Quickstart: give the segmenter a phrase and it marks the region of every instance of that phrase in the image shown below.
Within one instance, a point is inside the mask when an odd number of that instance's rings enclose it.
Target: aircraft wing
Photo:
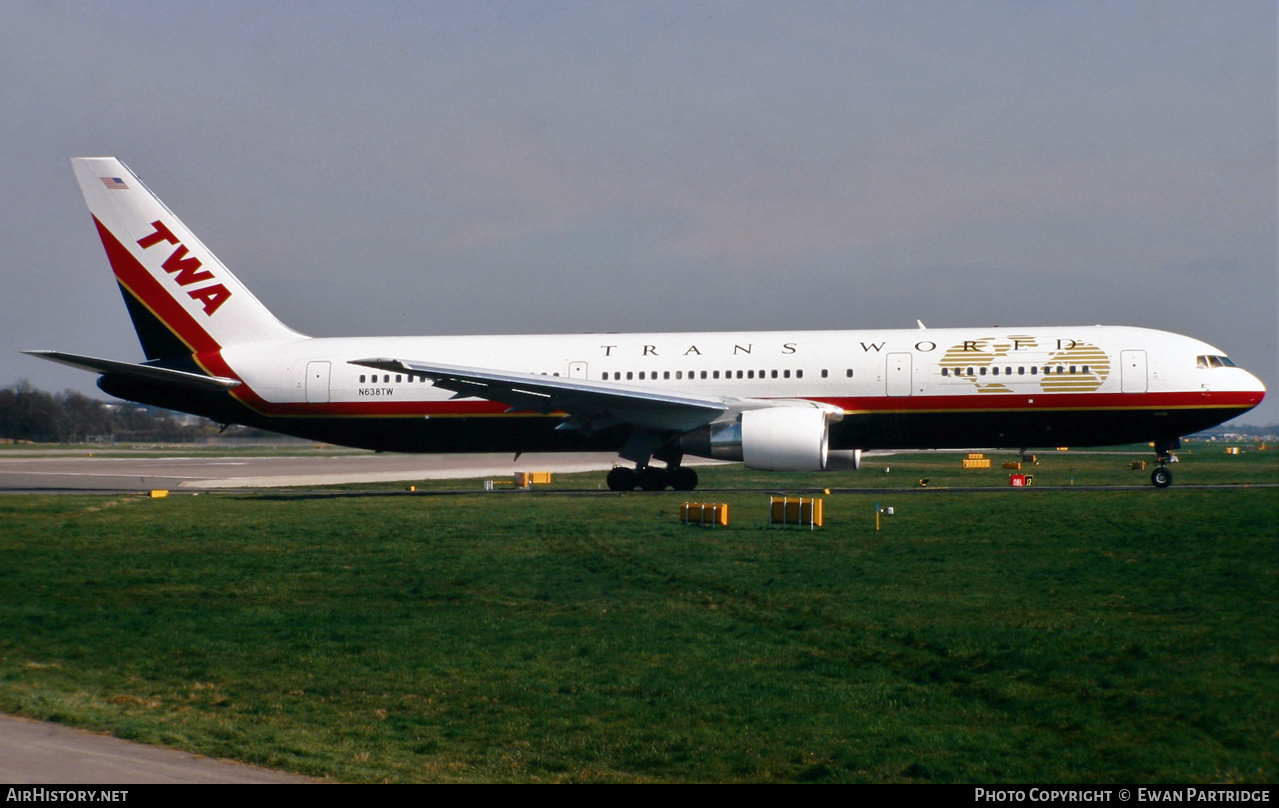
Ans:
[[[617,424],[626,424],[657,432],[687,432],[714,421],[729,410],[729,404],[717,397],[675,394],[638,387],[573,378],[445,365],[389,358],[371,358],[351,361],[355,365],[392,372],[425,375],[437,386],[455,393],[455,398],[476,397],[507,404],[512,411],[529,410],[545,413],[562,412],[569,416],[557,428],[589,431]]]
[[[105,374],[166,383],[178,386],[222,390],[234,389],[242,384],[238,379],[210,376],[151,365],[138,364],[45,350],[32,350],[23,353],[85,370]]]

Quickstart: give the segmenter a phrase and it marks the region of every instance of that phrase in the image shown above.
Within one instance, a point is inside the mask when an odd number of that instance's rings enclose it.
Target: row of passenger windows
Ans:
[[[648,371],[604,372],[601,378],[606,381],[661,380],[687,380],[752,379],[777,379],[804,378],[804,371],[800,369],[793,370],[787,369],[766,371],[767,370],[726,370],[722,372],[718,370],[685,371]],[[828,378],[828,370],[822,369],[821,374],[822,378]],[[852,377],[852,370],[847,370],[848,376]]]
[[[995,376],[1001,375],[1001,367],[990,367],[984,367],[950,368],[942,367],[941,376],[973,376],[977,375],[984,376],[988,374]],[[1069,366],[1059,365],[1042,367],[1042,375],[1085,374],[1089,373],[1089,366]],[[1008,376],[1016,375],[1023,376],[1028,374],[1034,376],[1040,375],[1041,369],[1037,366],[1026,367],[1018,366],[1014,371],[1014,367],[1003,367],[1003,375]]]
[[[760,370],[713,371],[688,371],[686,377],[684,371],[651,371],[603,372],[602,380],[629,381],[660,380],[707,379],[777,379],[804,378],[804,370],[781,369],[768,371]],[[394,383],[428,381],[427,376],[418,374],[394,374]],[[358,378],[360,383],[379,383],[379,376],[375,374],[361,374]],[[392,383],[392,374],[382,374],[381,383]],[[820,371],[821,378],[828,378],[829,374],[827,368]],[[851,379],[854,375],[852,369],[846,369],[846,376]],[[557,373],[548,374],[557,377],[562,374]],[[549,375],[543,371],[542,376]]]
[[[410,374],[405,377],[401,374],[394,374],[394,383],[400,383],[405,380],[410,383],[415,382],[425,382],[429,379],[424,375],[416,374]],[[372,374],[368,376],[368,383],[379,383],[379,378],[377,374]],[[381,378],[381,383],[391,383],[392,376],[389,374],[384,374]],[[359,383],[366,383],[366,375],[362,373],[359,377]]]
[[[604,372],[601,378],[606,381],[680,380],[761,379],[803,379],[805,374],[802,369],[766,370],[659,371],[628,371]],[[972,376],[1001,375],[1001,367],[941,368],[941,376]],[[1042,375],[1089,374],[1089,366],[1061,366],[1042,367]],[[1002,375],[1041,375],[1041,370],[1038,366],[1006,367],[1002,368]],[[419,374],[394,374],[394,383],[427,382],[427,376]],[[379,375],[373,374],[367,376],[367,383],[379,383]],[[392,383],[392,374],[382,374],[380,383]],[[829,378],[829,371],[823,368],[820,372],[821,379]],[[845,378],[853,378],[853,369],[846,369]],[[366,374],[360,374],[359,383],[366,384]],[[1216,361],[1225,357],[1209,357]]]

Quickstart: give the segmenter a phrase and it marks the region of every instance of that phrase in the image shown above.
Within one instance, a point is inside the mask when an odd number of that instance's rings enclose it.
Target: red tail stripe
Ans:
[[[221,347],[208,332],[204,330],[173,296],[171,292],[161,285],[131,253],[95,216],[94,220],[116,277],[135,298],[154,314],[184,343],[195,353],[211,353],[219,351]]]
[[[212,375],[240,379],[239,375],[227,364],[220,354],[221,346],[182,306],[173,296],[94,215],[95,223],[116,277],[129,293],[153,314],[191,350],[197,363]],[[259,411],[268,404],[246,384],[232,391],[231,395]]]

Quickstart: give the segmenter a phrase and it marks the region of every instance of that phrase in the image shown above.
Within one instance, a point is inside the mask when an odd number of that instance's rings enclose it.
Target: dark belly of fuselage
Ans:
[[[327,443],[383,451],[440,453],[493,452],[617,451],[627,442],[629,427],[615,426],[588,434],[577,430],[556,430],[560,417],[521,413],[474,416],[389,416],[263,415],[224,392],[194,390],[106,375],[99,380],[99,387],[110,395],[140,403],[196,414],[220,423],[238,424]],[[1137,407],[1099,410],[1016,410],[855,413],[830,426],[831,449],[891,449],[1004,448],[1111,445],[1172,439],[1209,428],[1239,414],[1236,408],[1201,408],[1152,410]]]

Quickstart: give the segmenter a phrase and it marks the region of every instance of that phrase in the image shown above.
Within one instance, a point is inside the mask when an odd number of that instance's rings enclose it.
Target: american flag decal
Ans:
[[[107,189],[115,190],[122,189],[128,189],[129,187],[122,178],[116,177],[100,177],[101,181]]]

